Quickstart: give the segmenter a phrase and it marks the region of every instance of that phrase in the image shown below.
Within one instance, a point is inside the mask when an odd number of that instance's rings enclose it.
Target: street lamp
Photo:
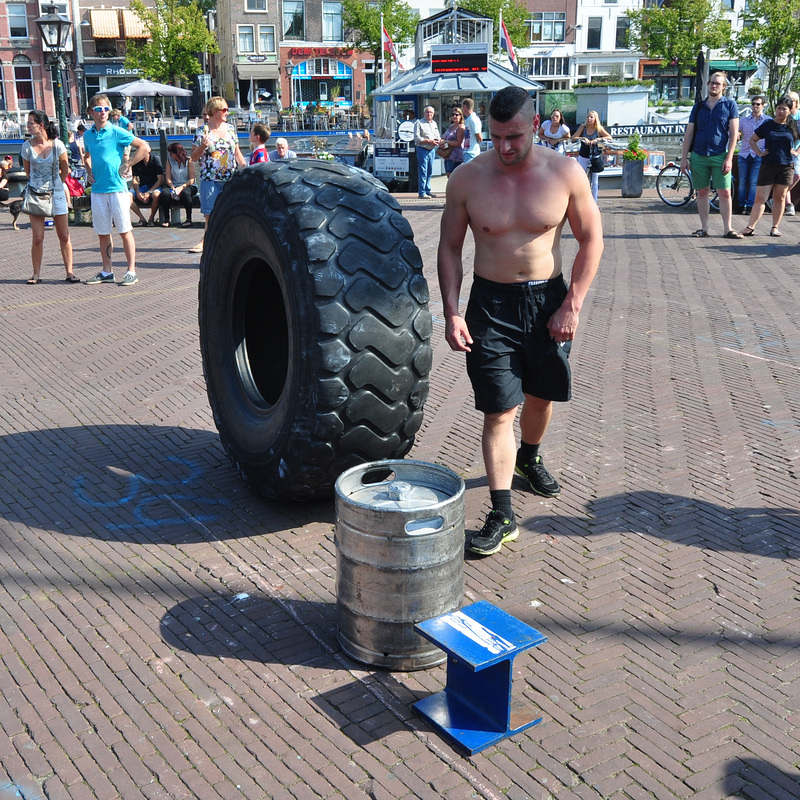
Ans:
[[[283,68],[285,76],[288,79],[290,88],[290,107],[294,108],[294,95],[293,78],[294,64],[292,60],[289,58]]]
[[[52,81],[55,93],[55,102],[58,119],[60,139],[68,146],[68,135],[65,102],[61,77],[61,70],[62,66],[61,57],[65,51],[72,27],[72,23],[70,19],[58,13],[55,5],[45,6],[45,14],[35,20],[40,32],[43,45],[43,52],[49,52],[48,64],[51,69]]]

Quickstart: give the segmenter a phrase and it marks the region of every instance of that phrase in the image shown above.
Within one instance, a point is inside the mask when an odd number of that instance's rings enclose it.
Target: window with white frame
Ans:
[[[531,42],[562,42],[565,40],[566,20],[566,12],[541,12],[532,14],[529,22],[531,34]]]
[[[569,76],[569,58],[563,57],[534,57],[529,60],[530,66],[530,75],[539,77],[560,76]]]
[[[590,17],[587,22],[587,50],[601,50],[602,30],[602,17]]]
[[[338,42],[343,41],[342,18],[342,2],[327,2],[323,1],[322,6],[323,41],[334,41]]]
[[[23,3],[19,4],[15,3],[9,3],[6,5],[9,28],[9,34],[10,38],[28,38],[29,36],[26,9],[26,5]]]
[[[255,53],[254,25],[237,25],[238,49],[238,53]]]
[[[283,37],[286,39],[304,39],[305,35],[304,30],[304,0],[283,0]]]
[[[275,29],[273,25],[258,25],[259,39],[259,53],[276,53],[275,38]]]
[[[245,10],[248,12],[267,12],[267,0],[245,0]]]
[[[628,49],[628,35],[630,24],[629,18],[622,16],[617,18],[616,22],[616,26],[615,49]]]

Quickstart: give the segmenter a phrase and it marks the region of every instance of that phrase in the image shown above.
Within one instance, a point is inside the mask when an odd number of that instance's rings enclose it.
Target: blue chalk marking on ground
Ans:
[[[74,495],[82,503],[96,509],[106,509],[132,504],[131,512],[137,521],[133,523],[111,523],[105,526],[107,530],[127,530],[137,528],[156,528],[184,524],[191,521],[205,523],[214,521],[216,515],[207,513],[198,514],[187,511],[185,516],[179,515],[156,517],[149,514],[147,510],[155,504],[166,503],[180,510],[179,502],[184,501],[193,505],[212,506],[228,506],[231,502],[224,498],[209,498],[186,493],[186,488],[199,479],[203,473],[202,468],[196,463],[173,456],[167,461],[187,468],[187,474],[185,478],[168,480],[148,478],[144,475],[134,473],[119,478],[125,483],[125,490],[113,500],[100,500],[92,498],[86,489],[89,479],[79,475],[74,482]],[[168,492],[153,491],[154,488],[180,490],[179,495]]]

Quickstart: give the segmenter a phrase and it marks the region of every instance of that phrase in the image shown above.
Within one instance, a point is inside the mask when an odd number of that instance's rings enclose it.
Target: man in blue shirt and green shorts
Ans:
[[[136,253],[130,214],[130,196],[125,179],[121,175],[151,151],[148,143],[110,122],[111,105],[107,95],[97,94],[89,101],[89,112],[94,120],[94,126],[84,134],[84,162],[87,169],[87,180],[91,188],[92,225],[99,238],[102,263],[102,270],[85,283],[90,284],[115,283],[111,259],[113,251],[112,225],[116,227],[121,238],[127,262],[127,271],[119,286],[130,286],[137,283],[135,260]],[[134,156],[130,157],[130,147],[137,148]]]
[[[715,72],[710,76],[708,84],[708,97],[693,107],[686,129],[682,153],[681,170],[686,173],[691,166],[692,183],[697,191],[697,206],[702,226],[691,235],[696,238],[708,237],[709,199],[711,180],[718,194],[720,210],[724,230],[723,237],[730,239],[743,239],[742,235],[732,229],[732,178],[731,173],[734,153],[738,137],[739,121],[739,111],[735,100],[722,96],[728,80],[724,72]],[[688,156],[691,148],[691,162]]]

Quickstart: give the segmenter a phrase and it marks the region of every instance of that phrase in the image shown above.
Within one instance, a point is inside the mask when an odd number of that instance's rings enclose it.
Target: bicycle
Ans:
[[[694,188],[690,171],[684,173],[676,163],[670,163],[661,169],[656,179],[656,187],[658,195],[663,202],[672,207],[682,207],[696,200],[697,192]],[[711,206],[714,210],[719,211],[719,202],[718,193],[712,186],[709,201]]]

